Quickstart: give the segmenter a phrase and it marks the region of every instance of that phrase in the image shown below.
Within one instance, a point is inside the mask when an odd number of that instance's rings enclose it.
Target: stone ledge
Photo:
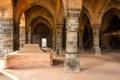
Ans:
[[[53,62],[52,56],[51,53],[43,53],[45,54],[41,53],[43,54],[39,53],[34,53],[36,54],[32,53],[26,53],[28,54],[24,53],[20,54],[16,52],[15,52],[5,55],[5,68],[9,69],[13,69],[28,68],[37,68],[44,67],[48,67],[52,66]]]

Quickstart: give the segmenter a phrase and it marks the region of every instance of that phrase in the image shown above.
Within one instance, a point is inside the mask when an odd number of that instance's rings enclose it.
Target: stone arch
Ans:
[[[98,17],[102,24],[103,15],[104,17],[105,13],[112,9],[113,9],[114,12],[117,12],[115,11],[119,12],[119,13],[116,13],[116,15],[120,17],[120,11],[120,7],[118,6],[110,6],[108,5],[105,9],[104,7],[101,13],[101,15],[100,13]]]
[[[31,43],[35,43],[37,41],[37,44],[41,44],[39,45],[42,46],[42,38],[46,38],[47,40],[47,47],[48,47],[52,48],[53,46],[52,42],[53,44],[53,37],[52,39],[53,35],[51,31],[49,26],[43,22],[39,22],[41,23],[36,24],[35,28],[32,34],[32,40],[33,42]],[[34,40],[35,38],[36,40]],[[38,37],[35,37],[36,36]]]
[[[55,26],[56,22],[55,18],[55,14],[54,10],[49,6],[51,5],[48,5],[43,1],[39,2],[34,2],[27,5],[22,8],[20,12],[18,12],[14,15],[14,19],[19,23],[20,23],[20,19],[23,13],[27,10],[35,6],[40,6],[46,9],[47,11],[48,9],[48,11],[51,15],[53,19],[53,23],[54,21],[53,26]],[[13,10],[14,13],[16,6],[15,8],[14,4],[13,0],[12,0],[13,8],[14,12]]]
[[[86,23],[87,18],[88,19],[90,23],[90,25],[91,27],[92,15],[87,7],[83,6],[81,14],[79,18],[79,31],[83,31],[84,27]],[[85,17],[85,15],[86,15],[86,16]]]
[[[53,40],[55,36],[56,38],[55,28],[51,26],[53,25],[49,19],[44,16],[37,16],[39,17],[35,17],[34,19],[31,19],[30,24],[32,28],[33,26],[32,30],[36,29],[35,28],[35,25],[36,27],[39,23],[43,23],[43,24],[47,25],[50,30],[51,34],[51,38],[50,39],[53,43],[54,41]],[[49,43],[51,42],[49,41],[48,41]],[[49,45],[48,47],[50,47]],[[33,35],[33,32],[32,33]],[[51,47],[52,49],[52,46]]]
[[[32,25],[33,27],[33,31],[34,29],[34,28],[37,24],[41,22],[45,24],[52,30],[52,24],[48,19],[43,16],[39,16],[35,18],[30,22],[31,27]]]
[[[33,7],[32,7],[27,10],[26,10],[25,14],[26,13],[28,12],[26,11],[33,12],[31,13],[35,15],[32,15],[32,16],[28,14],[29,16],[27,17],[31,17],[27,20],[27,24],[28,26],[34,17],[43,16],[50,21],[51,21],[51,22],[54,28],[55,26],[54,27],[55,23],[53,16],[52,16],[50,12],[49,14],[49,11],[45,8],[41,6],[37,5]],[[34,8],[36,12],[37,11],[37,14],[36,14],[32,11],[30,10],[33,10]],[[41,12],[38,12],[40,10],[38,9],[39,7]],[[46,15],[46,13],[47,13],[47,14]]]
[[[120,10],[116,8],[112,7],[114,8],[110,8],[109,10],[106,10],[106,14],[105,12],[103,16],[102,15],[102,19],[101,34],[101,41],[102,45],[101,45],[103,49],[110,49],[110,46],[114,44],[116,44],[120,44],[119,39],[119,35],[120,27],[119,29],[120,25],[116,26],[116,24],[119,24],[120,20],[120,16],[119,18],[120,14]],[[119,46],[116,47],[116,45],[115,46],[116,48],[119,48],[120,46]],[[113,24],[115,25],[110,25]],[[117,42],[119,43],[116,43]]]
[[[88,7],[87,9],[87,7],[83,5],[82,12],[80,16],[80,26],[83,20],[81,19],[84,19],[83,16],[85,13],[87,15],[89,20],[90,20],[90,25],[92,22],[92,14],[89,9]]]
[[[13,8],[14,16],[13,14],[14,25],[14,29],[15,27],[14,32],[16,34],[13,35],[14,39],[14,50],[18,50],[20,48],[15,46],[18,45],[19,45],[19,33],[18,35],[19,31],[19,28],[20,24],[19,26],[20,20],[20,19],[23,13],[28,9],[37,5],[40,6],[44,7],[51,15],[53,19],[53,26],[55,26],[56,21],[55,17],[55,13],[53,7],[52,9],[51,5],[48,5],[46,1],[39,1],[41,2],[37,1],[33,0],[33,1],[26,3],[28,4],[22,5],[22,8],[21,6],[17,4],[16,3],[20,2],[19,1],[15,3],[16,2],[13,1],[15,0],[12,0],[13,4]],[[26,37],[28,33],[26,30]],[[15,37],[16,35],[17,37],[18,38]],[[26,43],[28,42],[27,40]],[[15,5],[16,4],[16,5],[15,7]]]
[[[56,17],[54,16],[55,14],[53,10],[49,5],[46,5],[46,3],[41,1],[41,2],[38,3],[38,2],[35,2],[28,5],[26,6],[21,10],[20,13],[18,13],[21,18],[22,13],[24,13],[26,10],[30,9],[31,7],[37,6],[37,5],[42,6],[43,8],[47,9],[53,17],[54,18]],[[55,20],[55,19],[54,20]]]
[[[40,18],[45,20],[49,23],[51,28],[55,28],[53,27],[53,23],[45,16],[38,16],[34,18],[29,21],[28,25],[30,25],[33,21],[34,20]],[[43,21],[42,20],[42,22],[43,22]]]
[[[42,6],[38,5],[36,5],[27,9],[30,10],[28,9],[33,9],[34,7],[38,8],[37,7],[42,9],[40,10],[44,10],[40,13],[38,12],[39,13],[33,16],[29,16],[31,17],[27,20],[26,18],[27,23],[26,24],[26,26],[27,28],[25,29],[30,29],[28,28],[30,24],[33,19],[40,16],[46,18],[44,19],[48,20],[48,22],[53,26],[51,26],[53,30],[54,36],[56,36],[55,31],[56,33],[55,24],[56,23],[53,16],[47,9]],[[32,14],[36,14],[33,12],[32,10]],[[39,9],[35,10],[38,11],[39,11]],[[49,14],[44,13],[47,12]],[[26,11],[27,11],[27,10],[26,10]]]
[[[90,22],[91,21],[90,14],[88,14],[86,10],[84,11],[84,9],[83,8],[82,15],[80,16],[81,19],[80,19],[80,26],[79,26],[79,47],[80,47],[80,50],[84,50],[84,49],[87,50],[88,48],[89,47],[90,50],[92,48],[92,41],[94,41],[92,40],[94,38],[92,37],[93,35],[92,35],[92,27],[91,27],[91,22]],[[88,37],[88,36],[86,37],[86,34],[85,33],[87,33],[87,35],[91,36],[91,37]],[[89,46],[86,46],[88,44]],[[87,38],[88,37],[88,38]],[[90,46],[91,45],[91,46]]]
[[[102,21],[102,28],[101,28],[101,31],[103,32],[107,28],[107,25],[108,25],[109,21],[111,20],[112,17],[112,15],[117,15],[120,18],[120,10],[117,9],[117,8],[110,8],[110,9],[105,11],[106,13],[104,13],[104,15],[102,17],[101,21]],[[110,12],[110,11],[112,11]],[[112,12],[112,13],[111,13]],[[107,14],[108,13],[108,14]]]

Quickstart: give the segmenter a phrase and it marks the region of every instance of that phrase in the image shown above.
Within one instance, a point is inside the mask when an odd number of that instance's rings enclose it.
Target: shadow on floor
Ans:
[[[63,62],[65,61],[61,60],[54,59],[53,62],[53,66],[57,66],[62,65],[65,63]]]

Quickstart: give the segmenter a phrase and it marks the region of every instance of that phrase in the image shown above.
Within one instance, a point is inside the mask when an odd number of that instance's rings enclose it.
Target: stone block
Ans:
[[[37,52],[38,47],[37,49],[38,45],[37,47],[37,44],[35,48],[35,44],[28,44],[30,45],[25,45],[25,46],[22,50],[10,53],[5,55],[5,68],[9,69],[13,69],[28,68],[36,68],[47,67],[51,67],[53,63],[52,52],[41,52],[41,49],[39,53],[39,49]],[[33,47],[34,45],[35,49]]]
[[[20,50],[18,53],[42,53],[44,52],[40,49],[38,44],[25,44],[23,48],[21,49]]]

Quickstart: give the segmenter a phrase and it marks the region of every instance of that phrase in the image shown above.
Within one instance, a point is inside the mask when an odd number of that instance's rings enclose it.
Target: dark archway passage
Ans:
[[[91,50],[93,45],[93,37],[92,30],[89,19],[88,19],[87,15],[84,15],[85,18],[86,16],[86,22],[84,27],[83,38],[83,44],[84,50]]]
[[[83,36],[83,42],[84,50],[92,49],[93,39],[92,33],[92,29],[88,28],[91,26],[85,26]]]
[[[120,41],[119,37],[111,37],[110,42],[109,40],[109,44],[111,48],[112,49],[120,49]]]
[[[107,49],[111,49],[112,51],[112,49],[119,50],[120,48],[120,19],[117,14],[117,13],[120,11],[114,8],[113,8],[109,10],[104,14],[104,16],[103,17],[101,30],[102,38],[101,40],[103,41],[101,41],[103,50]]]
[[[44,47],[43,44],[44,44],[42,40],[46,40],[45,39],[47,40],[45,42],[47,43],[45,43],[47,48],[48,47],[52,48],[52,40],[53,42],[52,38],[53,40],[52,34],[50,29],[47,25],[43,23],[39,23],[35,28],[33,35],[32,43],[36,43],[40,45],[40,47]]]
[[[111,32],[120,31],[120,18],[116,15],[112,15],[110,22],[108,23],[108,27],[106,31],[107,33]]]
[[[111,37],[110,42],[109,40],[109,45],[111,48],[112,49],[120,49],[120,34],[119,36],[120,30],[120,19],[117,17],[119,16],[113,15],[109,23],[109,25],[107,31],[107,32],[112,34]]]

